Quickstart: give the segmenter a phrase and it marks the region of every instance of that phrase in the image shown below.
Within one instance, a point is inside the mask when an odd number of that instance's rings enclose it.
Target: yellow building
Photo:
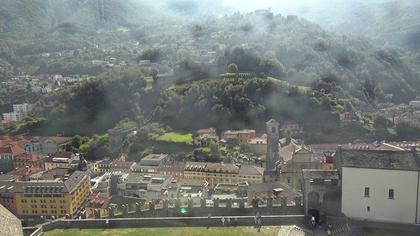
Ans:
[[[110,171],[111,160],[101,160],[96,162],[93,165],[93,171],[95,175],[101,175],[105,174],[105,173]]]
[[[77,171],[68,177],[62,180],[48,180],[21,182],[14,182],[10,191],[14,191],[16,195],[16,199],[17,215],[22,218],[27,218],[43,216],[52,217],[52,216],[59,217],[67,216],[74,217],[78,210],[90,195],[90,183],[89,176],[84,173],[86,172]]]
[[[210,186],[215,186],[220,183],[231,184],[237,184],[245,182],[252,183],[262,183],[263,179],[264,169],[260,167],[249,165],[239,165],[220,163],[191,162],[187,162],[184,171],[184,178],[187,179],[200,180],[204,180],[208,182]]]

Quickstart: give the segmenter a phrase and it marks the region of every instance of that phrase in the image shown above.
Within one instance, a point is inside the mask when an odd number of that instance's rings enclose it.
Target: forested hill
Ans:
[[[200,25],[200,35],[197,39],[203,41],[210,38],[211,42],[216,44],[237,45],[227,49],[217,62],[223,64],[236,63],[241,71],[253,71],[257,70],[259,60],[254,58],[256,54],[271,59],[269,64],[282,64],[287,72],[274,75],[295,84],[310,86],[314,85],[328,92],[332,92],[341,97],[354,97],[364,102],[381,100],[388,94],[392,94],[395,102],[407,101],[417,95],[420,88],[419,66],[415,64],[420,55],[409,55],[397,47],[379,47],[369,41],[339,35],[325,31],[317,25],[298,17],[267,14],[263,15],[250,14],[246,15],[237,14],[208,23]]]
[[[344,34],[368,38],[372,39],[381,44],[390,44],[397,45],[408,50],[415,52],[420,49],[420,1],[414,0],[402,0],[398,1],[380,1],[376,2],[366,1],[346,1],[345,8],[343,8],[335,14],[328,14],[322,17],[319,23],[327,28],[335,30]]]
[[[38,37],[44,34],[50,34],[58,31],[62,31],[73,34],[77,33],[94,34],[106,25],[108,27],[115,28],[137,23],[152,23],[157,15],[154,11],[137,1],[131,0],[51,0],[0,0],[0,38],[7,38],[13,37],[18,38]],[[160,15],[158,19],[163,19]]]
[[[277,15],[267,12],[229,15],[204,21],[190,22],[168,21],[164,13],[159,15],[139,1],[99,0],[0,0],[1,23],[0,28],[4,35],[26,35],[18,40],[10,40],[0,43],[0,57],[14,66],[14,55],[22,56],[68,48],[73,49],[86,47],[95,38],[107,48],[107,43],[116,42],[123,46],[127,41],[141,42],[143,51],[151,48],[160,56],[154,60],[170,67],[196,60],[196,56],[204,51],[216,51],[216,58],[212,64],[204,66],[207,71],[224,73],[228,64],[235,63],[241,72],[263,73],[298,85],[311,86],[343,98],[354,99],[355,103],[375,103],[389,97],[394,102],[405,102],[418,95],[420,89],[419,64],[420,54],[408,54],[401,49],[392,46],[382,47],[368,41],[339,35],[323,30],[320,26],[298,17]],[[114,30],[120,26],[125,26],[130,33],[122,35]],[[75,37],[75,32],[85,32],[89,37]],[[19,61],[20,66],[24,68],[28,61]],[[94,59],[82,55],[82,59],[87,58],[86,64]],[[132,60],[136,58],[127,48],[131,58],[124,59]],[[39,35],[31,37],[31,32]],[[55,34],[63,31],[66,34]],[[100,31],[109,32],[104,34]],[[188,75],[177,75],[183,77]]]
[[[419,64],[420,55],[408,54],[401,48],[392,46],[382,47],[368,40],[339,35],[324,30],[318,25],[299,17],[276,15],[268,11],[245,14],[238,13],[196,22],[170,21],[165,17],[138,5],[130,5],[133,1],[104,0],[100,1],[45,0],[0,0],[1,18],[2,35],[25,34],[23,43],[18,39],[0,43],[0,56],[12,65],[0,60],[0,76],[10,78],[11,66],[18,68],[35,67],[34,71],[46,73],[50,67],[54,67],[53,73],[64,74],[63,70],[71,63],[91,65],[93,60],[105,60],[103,49],[111,52],[116,61],[128,62],[137,72],[124,76],[126,68],[109,70],[92,82],[45,96],[38,104],[37,115],[47,119],[40,127],[33,127],[39,131],[47,125],[51,133],[61,132],[91,134],[104,132],[126,117],[134,119],[142,115],[171,126],[184,130],[193,121],[206,121],[199,126],[213,125],[219,128],[256,126],[271,116],[298,121],[303,117],[312,117],[307,111],[318,110],[323,116],[318,117],[313,124],[319,124],[326,120],[337,121],[337,114],[352,107],[359,109],[390,101],[396,103],[407,102],[418,95],[420,88]],[[145,86],[143,77],[158,77],[157,74],[167,74],[172,80],[168,82],[169,87],[174,84],[176,89],[153,88],[153,100]],[[227,71],[249,73],[261,78],[242,81],[238,86],[237,81],[219,77]],[[39,56],[42,52],[60,52],[70,45],[79,52],[67,58],[52,59]],[[106,24],[99,26],[97,2],[106,2],[110,5],[106,9],[112,17],[102,17]],[[90,40],[100,41],[100,48],[83,46],[86,37],[75,37],[73,32],[81,28]],[[157,66],[138,72],[139,60],[149,60]],[[295,88],[312,88],[314,93],[300,93],[293,95]],[[267,77],[286,82],[292,87],[280,86]],[[119,33],[115,31],[116,27],[125,27],[127,32]],[[189,101],[203,101],[196,107],[189,105]],[[295,114],[292,109],[299,106],[303,111]],[[226,120],[224,125],[215,123],[218,118]],[[195,113],[212,115],[208,117],[195,117]],[[267,91],[273,96],[256,96]],[[186,84],[187,90],[177,90],[182,84]],[[272,97],[276,97],[274,109],[270,103]],[[292,98],[283,99],[290,93]],[[283,104],[280,100],[291,101]],[[176,116],[181,122],[174,121]],[[195,108],[190,114],[189,108]],[[311,121],[302,121],[307,125]]]

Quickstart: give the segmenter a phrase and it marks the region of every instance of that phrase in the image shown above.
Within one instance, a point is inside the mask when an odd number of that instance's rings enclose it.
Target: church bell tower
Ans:
[[[279,152],[280,127],[280,123],[273,119],[272,119],[267,122],[266,121],[267,135],[267,146],[266,167],[265,169],[266,175],[275,175],[277,172],[277,166],[280,160],[282,162]]]

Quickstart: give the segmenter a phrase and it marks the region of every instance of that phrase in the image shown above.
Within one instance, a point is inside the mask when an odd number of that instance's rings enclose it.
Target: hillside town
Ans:
[[[416,201],[420,200],[419,191],[420,158],[417,153],[420,142],[389,142],[334,144],[305,144],[303,140],[285,137],[288,129],[301,130],[295,125],[283,125],[272,119],[266,123],[266,134],[257,134],[255,130],[227,130],[218,135],[214,128],[198,129],[193,143],[199,148],[213,144],[248,143],[251,151],[259,158],[246,162],[204,162],[176,160],[171,153],[153,153],[144,157],[138,162],[128,160],[126,154],[120,153],[116,159],[105,159],[92,162],[71,151],[72,138],[56,136],[52,137],[28,136],[0,136],[0,203],[28,226],[61,218],[72,219],[95,219],[119,217],[134,217],[150,211],[162,216],[162,209],[200,208],[198,215],[205,216],[211,212],[218,215],[235,214],[214,207],[258,209],[263,212],[264,206],[294,208],[278,208],[278,214],[285,215],[295,211],[313,217],[318,225],[329,217],[344,217],[356,220],[414,225],[420,223]],[[186,210],[172,213],[176,216],[189,215]]]
[[[291,236],[420,236],[420,71],[420,0],[335,1],[167,0],[158,1],[144,0],[0,0],[0,230],[1,236],[42,236],[72,235],[123,236],[162,235],[179,236],[196,235],[207,236],[230,235]]]

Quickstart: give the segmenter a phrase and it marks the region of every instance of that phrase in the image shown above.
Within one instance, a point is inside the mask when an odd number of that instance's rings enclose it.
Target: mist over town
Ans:
[[[203,235],[261,235],[298,236],[302,235],[403,236],[420,235],[420,153],[420,2],[415,0],[240,0],[0,0],[0,231],[4,235]]]

